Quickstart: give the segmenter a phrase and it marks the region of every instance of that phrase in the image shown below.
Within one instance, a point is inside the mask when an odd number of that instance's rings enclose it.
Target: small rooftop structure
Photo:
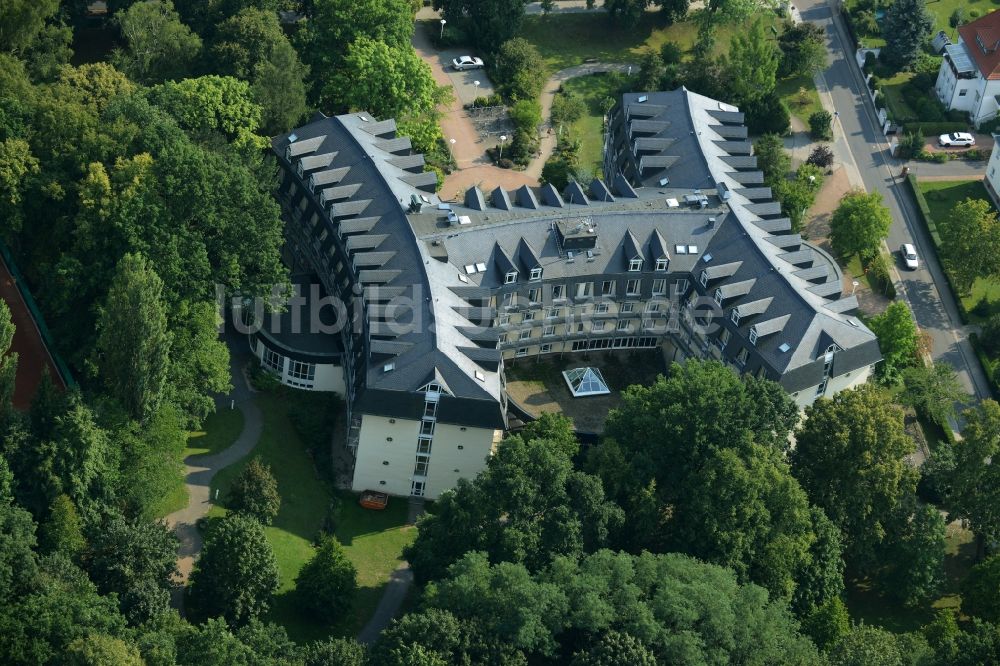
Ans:
[[[564,371],[562,373],[573,397],[581,397],[610,394],[610,391],[599,369],[592,367],[584,367]]]

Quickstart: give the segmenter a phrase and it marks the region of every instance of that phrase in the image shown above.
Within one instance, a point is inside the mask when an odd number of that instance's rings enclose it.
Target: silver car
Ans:
[[[919,262],[917,254],[914,245],[907,243],[900,246],[900,254],[906,267],[911,270],[915,270],[918,268]]]
[[[467,55],[453,59],[453,68],[460,71],[470,69],[482,68],[484,64],[483,60],[479,58]]]
[[[975,145],[975,139],[972,134],[964,132],[955,132],[957,133],[943,134],[939,136],[939,145],[943,147],[969,147]]]

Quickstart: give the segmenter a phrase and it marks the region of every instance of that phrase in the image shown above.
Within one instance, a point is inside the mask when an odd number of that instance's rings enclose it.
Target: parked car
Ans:
[[[918,269],[918,257],[914,245],[907,243],[900,246],[900,254],[907,268],[913,270]]]
[[[475,69],[484,67],[484,63],[482,59],[472,56],[466,55],[453,59],[453,68],[460,71],[470,69]]]
[[[967,147],[975,145],[975,139],[972,134],[963,132],[956,132],[958,133],[944,134],[939,136],[939,145],[943,147]]]

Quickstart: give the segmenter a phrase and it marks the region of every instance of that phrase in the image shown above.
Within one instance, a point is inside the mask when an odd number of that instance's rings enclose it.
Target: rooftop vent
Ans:
[[[679,207],[679,201],[675,198],[667,198],[666,200],[666,204],[668,208],[675,208]]]
[[[571,264],[574,260],[574,252],[572,251],[567,251],[567,262]]]
[[[789,344],[787,343],[783,343],[777,348],[783,353],[784,353],[788,352],[791,348]]]
[[[717,220],[715,216],[708,218],[708,227],[713,229],[715,225]]]

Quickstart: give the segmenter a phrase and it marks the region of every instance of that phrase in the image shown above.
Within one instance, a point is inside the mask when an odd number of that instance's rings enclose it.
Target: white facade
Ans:
[[[335,392],[342,396],[346,395],[346,385],[343,367],[337,364],[327,363],[312,363],[295,360],[269,348],[264,342],[251,340],[254,354],[264,368],[279,378],[282,383],[293,388],[316,391]]]
[[[831,377],[825,383],[790,394],[800,410],[813,404],[820,397],[831,398],[837,393],[841,391],[855,388],[867,382],[874,370],[874,366],[867,367],[840,375]]]
[[[972,122],[977,125],[996,116],[1000,108],[995,97],[1000,94],[1000,80],[987,80],[975,65],[961,37],[958,44],[948,48],[963,50],[972,64],[971,72],[964,74],[958,69],[950,56],[946,55],[942,61],[935,87],[936,97],[950,110],[958,110],[968,113]]]
[[[363,414],[352,485],[353,491],[375,490],[398,496],[421,496],[434,500],[445,491],[454,487],[460,478],[472,479],[485,468],[488,459],[503,436],[503,431],[438,423],[429,428],[422,421]]]
[[[1000,177],[1000,149],[999,151],[995,142],[987,165],[984,183],[995,205],[1000,209]],[[994,138],[1000,138],[999,134]]]

